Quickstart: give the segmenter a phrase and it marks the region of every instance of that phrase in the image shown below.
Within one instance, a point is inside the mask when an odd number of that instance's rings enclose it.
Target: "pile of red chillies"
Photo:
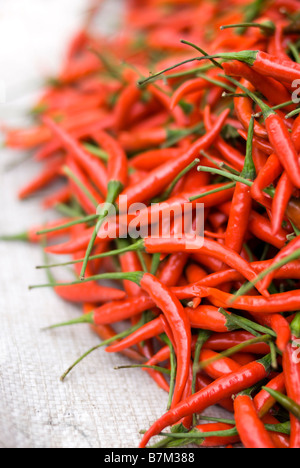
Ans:
[[[6,147],[32,151],[32,157],[40,167],[40,174],[19,191],[20,201],[36,195],[42,197],[42,211],[57,212],[57,221],[32,227],[21,235],[3,236],[3,240],[21,240],[44,245],[46,264],[39,267],[47,271],[48,283],[30,287],[50,287],[64,300],[82,305],[83,316],[53,327],[87,323],[98,334],[108,353],[121,353],[129,358],[128,366],[141,367],[166,393],[166,413],[145,432],[139,447],[145,447],[154,436],[162,436],[154,447],[171,447],[192,444],[205,447],[230,446],[241,443],[247,448],[300,448],[300,118],[299,102],[300,70],[300,2],[296,0],[225,0],[221,2],[202,0],[127,0],[124,23],[112,38],[103,36],[95,29],[94,20],[103,2],[94,1],[83,27],[69,43],[61,72],[48,83],[32,111],[33,124],[27,129],[5,129]],[[194,211],[197,202],[204,205],[204,233],[195,236],[178,230],[178,220],[174,216],[170,236],[165,236],[163,221],[170,210],[189,204]],[[145,238],[134,239],[120,208],[121,196],[126,196],[129,205],[143,202],[145,209],[130,215],[130,221],[148,227],[150,216],[156,214],[160,225]],[[72,264],[77,281],[60,283],[55,279],[56,268]],[[108,204],[114,204],[117,210],[114,238],[105,229]],[[228,411],[229,419],[202,417],[203,410],[217,404]],[[70,256],[70,262],[57,264],[59,255]],[[124,330],[118,334],[113,327],[121,322]],[[101,281],[108,279],[116,282],[108,286]],[[119,235],[124,224],[128,236]]]

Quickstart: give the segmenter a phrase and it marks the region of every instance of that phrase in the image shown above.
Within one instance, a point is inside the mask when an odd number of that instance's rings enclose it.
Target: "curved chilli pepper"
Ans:
[[[89,51],[86,52],[78,58],[72,60],[68,62],[62,71],[59,76],[59,82],[66,84],[70,84],[93,73],[98,72],[101,68],[101,64],[97,56]]]
[[[196,386],[197,392],[201,390],[211,384],[214,380],[209,377],[205,374],[200,372],[198,372],[196,378]],[[233,403],[232,398],[228,398],[222,400],[218,402],[218,406],[222,407],[223,408],[227,411],[233,413]]]
[[[255,359],[255,358],[254,354],[242,352],[240,352],[232,355],[232,359],[236,362],[242,366],[246,365],[254,361]]]
[[[230,374],[238,371],[242,366],[236,362],[232,359],[228,358],[222,358],[217,361],[202,368],[208,376],[214,379],[217,379],[225,375],[229,375]],[[209,349],[203,349],[200,356],[200,363],[204,363],[208,360],[215,357],[219,356],[219,354]]]
[[[149,85],[148,88],[148,92],[152,92],[150,93],[165,107],[167,111],[171,110],[172,116],[175,122],[178,126],[182,126],[186,125],[187,121],[187,117],[185,115],[183,110],[179,107],[171,108],[171,99],[167,93],[171,91],[169,87],[165,86],[163,88],[161,84],[160,88],[159,88],[153,85]]]
[[[189,373],[187,381],[182,396],[182,400],[184,400],[190,396],[193,392],[192,393],[193,375],[193,364],[191,360],[189,368]],[[179,426],[180,424],[186,429],[190,430],[193,425],[193,417],[194,416],[190,415],[181,420],[180,422],[179,420]]]
[[[291,343],[289,343],[283,355],[283,368],[285,379],[285,385],[288,397],[292,399],[295,403],[300,404],[300,365],[298,359],[297,352],[297,347]],[[300,448],[300,421],[292,414],[290,415],[291,423],[291,439],[290,448]],[[298,328],[299,319],[300,317],[298,313],[291,326],[292,334],[292,341],[298,342],[299,336]],[[296,327],[296,330],[293,328]]]
[[[234,401],[234,412],[237,429],[243,445],[247,448],[261,448],[267,449],[276,448],[270,436],[266,430],[263,423],[259,418],[252,400],[248,395],[238,395]]]
[[[200,287],[197,294],[204,297],[208,297],[211,302],[218,307],[228,307],[243,310],[257,314],[272,314],[297,311],[300,307],[300,290],[296,290],[272,295],[268,298],[256,296],[244,296],[236,298],[235,296],[216,289],[210,288],[204,289]],[[196,287],[194,292],[196,295]]]
[[[252,199],[250,189],[247,185],[239,182],[236,185],[231,207],[226,231],[225,242],[225,246],[226,246],[239,253],[242,251],[244,241],[248,228],[248,221],[252,208]],[[253,143],[252,143],[254,128],[254,120],[252,117],[249,126],[247,145],[244,167],[241,176],[247,179],[254,180],[256,173],[252,157],[252,151]]]
[[[288,11],[297,13],[299,10],[299,5],[297,0],[275,0],[275,7],[279,8],[283,8],[288,10]]]
[[[234,97],[234,105],[236,114],[239,120],[242,124],[245,129],[248,130],[250,121],[253,114],[253,103],[250,98],[245,96],[246,97]],[[268,135],[265,127],[261,125],[258,121],[254,121],[254,134],[258,137],[265,139],[267,139]],[[250,91],[253,92],[254,90],[253,86],[246,80],[242,79],[241,84]],[[238,93],[242,93],[242,89],[240,87],[235,91]]]
[[[221,333],[215,334],[210,337],[204,345],[203,348],[206,349],[206,348],[211,349],[215,351],[224,351],[233,347],[241,344],[254,338],[254,337],[251,333],[244,331],[231,331],[233,332]],[[264,343],[257,343],[243,348],[243,352],[247,352],[258,355],[265,355],[270,352],[270,348],[268,344]]]
[[[192,253],[196,251],[200,252],[203,254],[211,256],[225,262],[227,264],[241,273],[250,281],[254,279],[257,275],[247,262],[235,252],[233,250],[229,249],[217,242],[205,238],[195,237],[190,238],[184,235],[182,238],[164,239],[148,238],[144,240],[145,249],[149,253],[168,253],[183,252]],[[257,285],[259,291],[261,291],[263,295],[265,295],[265,291],[261,289],[259,285]]]
[[[295,252],[300,249],[300,236],[297,236],[297,237],[288,243],[287,246],[282,248],[280,252],[276,255],[272,261],[271,266],[271,267],[283,259],[290,256],[291,255]],[[268,288],[273,280],[274,278],[274,272],[272,272],[265,276],[263,280],[263,287]]]
[[[235,76],[242,77],[251,83],[253,87],[262,93],[266,97],[268,101],[274,105],[285,103],[290,101],[291,97],[289,93],[285,87],[278,81],[268,77],[263,76],[256,72],[250,67],[246,64],[238,61],[234,61],[232,62],[225,62],[223,66],[225,73],[230,76]],[[290,105],[285,108],[291,112],[296,107]]]
[[[68,129],[68,133],[74,138],[78,141],[84,138],[88,138],[94,131],[110,128],[113,122],[111,116],[102,116],[102,118],[93,123],[87,123],[87,124],[75,129]],[[54,153],[62,148],[61,140],[57,138],[53,138],[49,142],[43,145],[35,154],[34,159],[37,161],[41,161],[46,159],[50,157]]]
[[[249,229],[252,234],[259,239],[276,247],[280,249],[284,246],[286,242],[287,233],[288,232],[281,228],[279,232],[275,236],[272,232],[272,228],[271,224],[268,219],[256,212],[252,211],[250,215],[249,222]]]
[[[261,317],[263,324],[269,326],[276,332],[277,336],[276,343],[279,349],[283,352],[285,351],[291,339],[291,332],[289,322],[280,314],[274,314],[269,316],[267,315]]]
[[[277,185],[275,193],[272,204],[272,221],[271,219],[273,233],[276,235],[280,229],[284,220],[285,214],[290,200],[294,191],[294,187],[287,173],[285,171],[281,177]]]
[[[245,236],[249,227],[247,223],[251,212],[252,206],[252,200],[251,195],[250,188],[244,184],[237,182],[231,206],[231,209],[226,232],[225,245],[240,254],[244,243]]]
[[[137,256],[136,252],[127,252],[119,256],[120,265],[123,272],[130,272],[141,271],[142,267],[140,261]],[[129,281],[124,280],[123,283],[124,288],[128,296],[131,297],[139,296],[141,293],[140,287],[136,284]],[[117,243],[119,249],[128,245],[127,241],[119,239]]]
[[[125,320],[126,320],[147,310],[153,308],[154,304],[153,300],[147,296],[138,296],[140,297],[135,297],[121,301],[116,302],[112,302],[103,306],[92,311],[91,314],[85,317],[86,321],[95,325],[110,324]]]
[[[162,268],[158,275],[158,278],[165,286],[172,287],[177,285],[179,280],[181,277],[185,266],[188,260],[188,255],[183,252],[180,252],[173,254],[167,259],[165,264]]]
[[[70,187],[68,185],[64,187],[63,187],[50,195],[45,197],[43,200],[42,204],[43,208],[48,209],[54,208],[57,205],[67,203],[69,202],[72,196],[72,192]]]
[[[66,131],[60,126],[56,124],[53,120],[46,116],[43,117],[43,121],[53,133],[60,141],[63,146],[68,152],[76,161],[87,173],[98,189],[105,195],[107,190],[107,173],[106,169],[104,165],[99,159],[95,158],[82,148],[78,142]]]
[[[274,150],[271,145],[267,140],[262,140],[264,139],[259,138],[254,135],[253,139],[253,143],[254,147],[255,147],[261,151],[266,155],[270,155],[274,153]],[[239,135],[245,140],[247,140],[247,132],[246,132],[243,130],[238,130]]]
[[[256,409],[260,418],[264,417],[276,403],[276,401],[269,393],[262,389],[254,398],[253,401]],[[285,377],[283,372],[272,379],[266,386],[267,387],[277,391],[282,392],[281,393],[285,391]]]
[[[238,371],[232,374],[219,378],[211,384],[185,400],[159,418],[145,434],[140,444],[140,448],[144,448],[152,437],[160,433],[165,428],[174,424],[182,418],[191,414],[203,412],[207,408],[216,404],[223,399],[238,393],[254,385],[268,375],[270,363],[270,356],[268,356],[260,361],[256,361],[248,365],[243,367]]]
[[[270,142],[274,149],[274,151],[282,165],[285,169],[295,187],[300,188],[300,164],[298,154],[295,145],[285,124],[283,118],[254,94],[247,87],[240,83],[239,86],[261,109],[265,124],[268,137]],[[299,68],[300,73],[300,64],[298,64]],[[237,82],[230,78],[231,81]]]
[[[207,277],[207,272],[202,268],[194,263],[188,265],[185,271],[185,274],[189,284],[198,282],[202,280]]]
[[[124,226],[127,234],[129,224],[136,219],[141,226],[149,225],[153,219],[156,222],[163,217],[165,213],[169,213],[173,208],[177,208],[191,202],[190,198],[194,196],[196,192],[185,192],[169,199],[167,202],[159,203],[140,211],[138,215],[120,215],[118,221],[119,224],[110,223],[108,230],[100,230],[98,237],[95,242],[95,245],[109,239],[119,236],[120,231],[124,232]],[[64,244],[48,247],[46,252],[61,255],[77,252],[75,251],[81,251],[87,247],[90,241],[94,228],[89,228],[80,236],[78,236],[76,240],[68,242]],[[197,190],[197,196],[202,193],[204,195],[200,202],[204,203],[208,207],[214,206],[227,200],[231,199],[233,192],[233,188],[226,189],[226,184],[217,184],[216,188],[225,188],[223,191],[205,196],[212,186],[204,187],[201,189]],[[219,262],[216,268],[217,270],[219,267]]]
[[[61,286],[54,288],[56,294],[63,299],[70,302],[78,303],[82,302],[97,303],[104,303],[108,301],[112,301],[124,299],[125,295],[124,291],[108,287],[101,286],[94,282],[89,283],[85,283],[74,286]]]
[[[269,434],[272,440],[272,441],[276,448],[284,449],[288,449],[290,446],[290,438],[288,435],[279,433],[271,432],[270,430]],[[274,417],[270,414],[266,414],[262,419],[263,424],[274,425],[279,424],[279,421]]]
[[[262,51],[246,50],[248,51],[243,51],[231,53],[223,53],[205,57],[202,59],[217,58],[241,61],[251,66],[254,70],[263,75],[274,78],[280,82],[284,82],[288,84],[292,84],[294,80],[299,79],[300,69],[300,64],[287,60],[286,61]]]
[[[116,332],[108,325],[99,325],[97,326],[91,325],[91,329],[104,341],[112,338],[116,336]],[[121,354],[134,361],[141,362],[145,361],[144,360],[143,356],[142,356],[136,351],[131,349],[127,349],[123,351],[121,351]],[[93,308],[93,304],[92,304],[87,303],[83,305],[83,313],[85,314],[89,314]]]
[[[109,156],[108,163],[108,176],[109,184],[113,181],[120,183],[120,189],[126,186],[128,178],[128,162],[127,157],[123,149],[117,140],[109,135],[108,133],[102,130],[99,130],[91,135],[94,140],[103,148],[105,152],[107,152]]]
[[[261,170],[262,170],[266,163],[268,158],[267,155],[258,148],[255,146],[254,139],[253,141],[253,145],[252,156],[254,165],[256,170],[256,174],[259,174]]]
[[[101,209],[99,215],[96,225],[88,245],[80,277],[84,278],[89,258],[90,255],[95,244],[96,238],[112,204],[114,204],[117,198],[127,183],[128,175],[128,166],[127,157],[123,149],[115,139],[103,131],[99,131],[94,138],[104,149],[109,154],[108,169],[108,180],[106,200],[104,205]]]
[[[275,151],[281,163],[285,169],[290,179],[298,189],[300,186],[299,179],[296,177],[300,177],[299,160],[297,151],[290,135],[284,123],[280,117],[275,113],[270,111],[269,116],[265,118],[266,127],[268,132],[270,142],[274,148]]]
[[[35,226],[26,231],[25,232],[13,235],[6,235],[0,236],[0,240],[11,241],[24,241],[32,243],[39,243],[44,236],[47,240],[56,238],[57,237],[63,236],[70,233],[71,227],[63,227],[73,220],[70,218],[65,218],[58,221],[48,222],[43,225]],[[61,226],[61,229],[41,235],[40,232],[44,230],[60,228]]]
[[[204,78],[200,77],[185,81],[182,85],[178,87],[176,91],[173,94],[170,106],[172,110],[178,105],[181,100],[189,94],[198,93],[204,90],[211,88],[213,84]],[[212,69],[208,76],[213,79],[213,78],[217,79],[219,74],[219,70]]]
[[[164,332],[164,326],[161,319],[161,315],[159,317],[144,325],[136,331],[129,336],[118,343],[110,346],[106,348],[106,352],[113,353],[117,352],[117,353],[122,351],[135,345],[143,341],[156,337]]]
[[[271,184],[276,178],[282,174],[283,169],[281,164],[277,155],[273,154],[267,160],[265,165],[261,171],[260,171],[251,188],[251,192],[254,199],[258,201],[262,201],[266,196],[262,191]]]
[[[213,436],[211,437],[207,437],[201,441],[197,442],[198,446],[210,448],[217,447],[223,447],[240,442],[240,436],[231,436],[225,437],[227,436],[217,437]],[[207,424],[201,424],[196,426],[195,429],[196,432],[205,433],[214,432],[225,431],[233,429],[233,427],[227,424],[221,423],[211,423]],[[184,439],[184,434],[183,437]]]
[[[118,98],[118,100],[114,109],[115,125],[114,123],[115,130],[119,132],[125,128],[127,123],[128,115],[133,105],[138,102],[142,94],[140,89],[136,85],[135,83],[131,83],[126,86],[121,93]]]
[[[123,191],[122,195],[127,196],[127,202],[129,206],[133,203],[148,200],[157,195],[173,181],[175,177],[191,163],[198,155],[201,150],[208,149],[220,132],[228,115],[229,111],[225,110],[218,119],[212,130],[195,142],[188,151],[181,156],[161,166],[154,170],[142,181],[136,185]]]
[[[164,149],[160,149],[150,150],[139,154],[130,159],[130,165],[136,169],[144,170],[146,171],[150,171],[156,168],[160,165],[171,160],[176,157],[178,157],[181,153],[180,149],[176,148],[168,148]]]
[[[144,274],[140,283],[142,288],[148,293],[155,303],[163,312],[172,331],[176,345],[177,357],[177,370],[176,381],[172,403],[172,408],[180,401],[189,373],[189,364],[191,356],[191,326],[187,315],[182,305],[173,293],[167,288],[156,278],[152,275],[148,274]]]
[[[294,190],[293,184],[287,172],[284,172],[281,177],[277,185],[272,205],[272,228],[275,235],[278,232],[281,226],[291,198]],[[298,125],[294,125],[291,137],[294,144],[297,152],[300,150],[300,143]]]
[[[44,188],[61,175],[60,170],[64,163],[64,158],[58,157],[53,160],[47,164],[43,171],[35,178],[19,191],[18,196],[19,200],[23,200],[31,196],[38,191]]]

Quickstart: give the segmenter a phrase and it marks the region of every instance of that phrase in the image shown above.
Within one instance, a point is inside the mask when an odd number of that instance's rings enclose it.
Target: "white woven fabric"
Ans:
[[[28,291],[28,285],[45,282],[45,273],[35,270],[35,265],[43,263],[42,252],[38,246],[0,243],[1,274],[0,291],[1,324],[0,329],[0,447],[19,448],[126,448],[137,447],[140,439],[139,430],[148,428],[166,409],[167,395],[141,370],[114,370],[115,366],[130,363],[124,358],[106,353],[104,349],[96,351],[77,367],[63,384],[59,379],[60,375],[78,357],[89,348],[100,342],[86,325],[49,332],[41,331],[43,327],[78,316],[80,312],[77,308],[62,301],[50,290]],[[86,0],[53,0],[49,2],[37,0],[0,0],[0,81],[6,88],[6,103],[0,105],[0,122],[19,122],[20,113],[31,101],[41,76],[47,76],[54,73],[63,56],[64,45],[81,20]],[[0,168],[1,206],[0,234],[13,233],[51,219],[51,214],[42,211],[38,197],[22,203],[17,200],[16,191],[39,170],[37,164],[27,160],[13,169],[9,168],[12,162],[21,161],[25,154],[1,149]],[[109,0],[105,15],[105,25],[116,22],[120,7],[120,2]],[[17,96],[27,99],[12,100]]]

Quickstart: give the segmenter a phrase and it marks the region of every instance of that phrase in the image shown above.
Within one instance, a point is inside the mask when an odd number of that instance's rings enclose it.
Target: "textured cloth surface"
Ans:
[[[126,358],[109,354],[103,349],[94,352],[72,372],[63,384],[59,378],[72,362],[88,349],[99,343],[99,339],[84,325],[51,331],[40,331],[43,327],[79,316],[81,310],[62,301],[50,290],[28,291],[28,285],[45,282],[45,274],[34,269],[36,265],[43,263],[41,248],[18,243],[12,244],[0,243],[1,272],[0,293],[1,324],[0,331],[0,448],[128,448],[137,446],[141,437],[139,431],[147,428],[166,410],[167,396],[142,370],[114,370],[116,366],[130,364]],[[6,102],[0,104],[0,121],[20,123],[20,118],[36,94],[41,76],[52,76],[63,57],[65,43],[80,23],[86,4],[84,0],[53,0],[46,2],[38,0],[0,0],[0,61],[1,65],[0,82],[6,91]],[[1,150],[0,169],[1,202],[0,233],[13,233],[51,219],[52,213],[43,213],[38,197],[22,203],[17,200],[16,193],[40,168],[28,158],[24,161],[24,153]],[[104,11],[104,23],[106,28],[116,25],[121,7],[119,1],[109,0]],[[217,414],[211,409],[208,414]]]

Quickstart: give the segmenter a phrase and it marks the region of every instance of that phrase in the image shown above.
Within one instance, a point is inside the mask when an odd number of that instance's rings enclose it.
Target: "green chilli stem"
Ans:
[[[238,176],[241,174],[236,170],[231,167],[224,162],[219,162],[209,155],[206,151],[202,150],[200,153],[201,155],[210,161],[214,164],[221,170],[225,170]]]
[[[296,260],[300,259],[300,249],[297,249],[297,250],[288,256],[281,260],[277,262],[273,265],[262,272],[257,276],[255,280],[248,282],[244,285],[235,293],[234,298],[231,299],[230,303],[232,304],[239,297],[246,294],[249,291],[259,282],[263,279],[269,274],[277,270],[286,265],[290,262]]]
[[[94,317],[94,312],[91,312],[91,313],[83,315],[80,317],[76,319],[71,320],[67,322],[63,322],[58,324],[56,324],[43,328],[42,331],[52,330],[53,329],[65,327],[80,324],[94,324],[93,315]]]
[[[189,42],[185,40],[181,40],[181,43],[189,46],[196,50],[202,54],[206,57],[208,57],[208,54],[201,48],[193,43]],[[223,68],[219,63],[212,59],[211,58],[211,62],[216,66],[219,68],[223,69]]]
[[[184,138],[202,132],[204,128],[204,126],[203,122],[200,123],[190,128],[186,129],[176,129],[178,130],[168,129],[167,132],[167,138],[166,140],[161,146],[162,149],[166,149],[172,146],[173,146],[179,142]]]
[[[195,167],[200,163],[200,159],[195,159],[192,163],[187,166],[184,170],[180,172],[169,187],[162,195],[162,196],[155,200],[154,199],[154,203],[160,203],[167,200],[171,197],[173,191],[179,181]]]
[[[112,251],[92,256],[89,257],[89,260],[97,260],[103,258],[112,257],[121,255],[125,254],[129,252],[132,252],[145,249],[144,248],[144,242],[142,239],[134,244]],[[80,259],[63,263],[59,263],[50,265],[37,266],[36,268],[39,269],[44,269],[51,268],[68,266],[81,263],[84,261],[84,257]]]
[[[6,235],[0,236],[0,241],[11,242],[16,242],[20,241],[23,242],[27,242],[29,241],[29,237],[27,232],[23,232],[25,233],[21,233],[13,235]]]
[[[118,366],[113,368],[116,370],[133,369],[138,368],[145,369],[149,369],[154,370],[163,374],[170,376],[171,372],[171,371],[165,368],[158,366],[151,365],[135,364],[136,365]]]
[[[63,224],[59,226],[39,231],[35,234],[39,235],[43,235],[59,231],[76,225],[83,224],[95,221],[96,220],[98,216],[96,215],[91,215],[77,219],[74,220],[68,223]]]
[[[161,262],[161,254],[159,253],[155,253],[154,255],[153,253],[152,260],[151,269],[150,273],[154,276],[155,276],[157,272]]]
[[[270,327],[265,327],[246,318],[235,314],[226,312],[226,311],[220,307],[219,312],[223,314],[227,320],[227,325],[230,330],[236,330],[236,327],[242,328],[258,337],[261,336],[260,333],[273,336],[276,339],[277,335]],[[233,328],[232,326],[233,323]]]
[[[200,356],[203,346],[210,337],[212,333],[209,331],[204,330],[200,330],[198,334],[197,341],[195,346],[195,350],[194,357],[192,373],[193,373],[192,381],[191,392],[192,395],[196,393],[196,387],[198,368],[200,357]],[[196,415],[193,415],[193,420],[194,426],[196,423]]]
[[[171,368],[170,381],[170,386],[169,395],[168,399],[167,410],[170,410],[172,403],[176,380],[177,366],[176,354],[174,348],[169,339],[167,341],[169,345],[170,351],[170,364]]]
[[[61,214],[64,216],[72,218],[78,217],[82,217],[82,213],[79,213],[78,210],[74,209],[74,208],[62,203],[59,203],[55,205],[55,209]]]
[[[222,431],[206,432],[208,433],[202,432],[197,432],[197,429],[188,433],[184,434],[184,435],[180,433],[165,433],[163,432],[159,434],[160,436],[173,438],[178,439],[203,439],[213,437],[233,437],[238,435],[238,432],[236,428],[235,428],[227,430]]]
[[[250,187],[254,184],[252,182],[248,180],[243,177],[235,175],[235,174],[220,170],[220,169],[215,168],[211,168],[203,166],[199,166],[198,169],[199,172],[206,172],[222,176],[229,179],[233,180],[233,181],[242,183]]]
[[[288,119],[295,116],[296,114],[297,116],[300,112],[300,108],[299,108],[295,110],[286,115],[285,118]]]
[[[218,354],[218,356],[213,357],[203,362],[198,364],[197,369],[198,372],[208,366],[224,358],[227,358],[241,351],[245,348],[252,345],[259,343],[269,343],[272,339],[271,335],[265,335],[263,336],[261,335],[257,337],[246,341],[227,350],[223,352]]]
[[[166,73],[175,69],[179,67],[188,63],[190,63],[201,60],[201,58],[197,57],[195,58],[188,59],[184,61],[183,61],[165,69],[142,80],[138,81],[138,86],[142,87],[143,86],[152,82]]]
[[[103,223],[108,215],[111,206],[116,200],[123,188],[123,184],[118,181],[110,181],[108,185],[108,192],[106,201],[103,206],[100,213],[98,215],[98,220],[92,235],[87,249],[83,263],[82,269],[80,274],[80,278],[84,279],[87,266],[89,259],[95,243],[96,238]]]
[[[270,20],[269,22],[261,23],[246,22],[242,23],[238,23],[229,25],[225,25],[220,27],[221,30],[231,29],[240,28],[246,28],[244,29],[251,28],[258,28],[262,30],[264,32],[268,34],[274,34],[275,30],[275,26]]]
[[[139,323],[135,325],[127,330],[116,335],[111,338],[104,341],[98,345],[90,349],[86,352],[71,365],[64,373],[59,380],[64,381],[68,374],[82,361],[93,352],[98,349],[105,346],[108,346],[118,340],[125,338],[140,328],[141,326],[140,321]]]
[[[254,117],[252,116],[250,120],[250,124],[249,125],[247,142],[246,147],[246,153],[244,167],[241,173],[241,176],[252,181],[256,178],[256,169],[253,160],[253,149],[254,127]]]
[[[261,99],[256,96],[256,94],[250,91],[243,85],[240,82],[229,76],[226,76],[227,79],[245,92],[261,109],[262,114],[265,120],[271,115],[275,115],[275,112],[271,107],[264,103]]]
[[[198,73],[203,73],[210,70],[214,68],[213,65],[207,64],[209,65],[201,66],[203,67],[198,67],[180,72],[168,75],[168,77],[169,79],[185,77],[190,75],[194,75],[198,76]]]
[[[287,396],[275,390],[271,389],[267,387],[262,387],[262,389],[269,393],[276,401],[299,420],[300,420],[300,405],[299,405],[293,400]]]
[[[299,52],[296,46],[291,42],[289,42],[288,46],[293,55],[294,59],[295,59],[296,63],[300,63],[300,57]]]
[[[97,207],[99,203],[98,202],[90,192],[87,188],[79,179],[68,166],[64,166],[62,172],[75,183],[78,187],[87,197],[95,207],[96,208]]]
[[[227,84],[221,81],[214,79],[213,79],[206,75],[201,73],[197,75],[199,76],[198,77],[202,78],[208,82],[213,84],[219,87],[223,88],[228,91],[234,93],[235,91],[235,89]],[[221,77],[223,76],[225,79],[225,75],[218,75]]]
[[[300,338],[300,312],[298,312],[295,317],[292,323],[291,324],[291,329],[292,335],[296,337],[297,339]]]
[[[206,192],[196,196],[190,198],[189,201],[191,202],[214,194],[223,191],[234,188],[236,184],[235,182],[228,184]]]
[[[122,280],[120,281],[126,280],[131,281],[135,283],[140,286],[140,282],[144,276],[144,272],[130,272],[126,273],[120,272],[122,273],[110,273],[93,276],[81,281],[77,281],[73,282],[65,283],[46,284],[40,285],[29,286],[29,290],[37,289],[42,288],[56,287],[65,286],[71,286],[78,285],[94,281],[107,280]]]
[[[83,145],[86,150],[91,154],[101,159],[102,161],[107,162],[108,162],[109,158],[108,154],[105,151],[98,147],[89,143],[84,143]]]

